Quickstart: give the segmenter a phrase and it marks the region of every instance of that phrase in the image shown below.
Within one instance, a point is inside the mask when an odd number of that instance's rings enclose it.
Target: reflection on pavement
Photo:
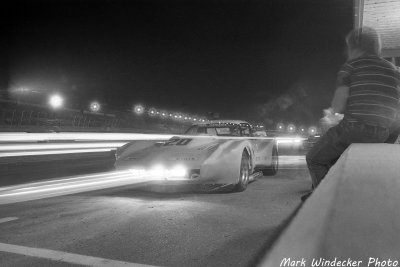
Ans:
[[[279,158],[279,168],[282,169],[288,169],[297,168],[295,169],[302,168],[307,168],[306,162],[305,155],[280,155]]]

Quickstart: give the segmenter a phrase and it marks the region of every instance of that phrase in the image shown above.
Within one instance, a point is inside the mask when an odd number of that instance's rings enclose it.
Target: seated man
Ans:
[[[391,130],[396,121],[398,110],[399,100],[400,74],[395,66],[381,57],[381,42],[378,34],[374,29],[367,27],[352,30],[346,38],[348,61],[341,67],[337,77],[337,85],[330,109],[326,110],[325,123],[335,122],[335,113],[343,113],[344,117],[337,125],[330,128],[318,141],[306,156],[307,165],[311,176],[313,188],[316,188],[328,172],[330,168],[347,148],[351,143],[384,143],[388,138]],[[303,201],[312,193],[302,196]]]

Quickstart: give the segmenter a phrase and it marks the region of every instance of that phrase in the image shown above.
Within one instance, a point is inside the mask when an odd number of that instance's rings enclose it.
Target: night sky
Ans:
[[[334,90],[336,71],[345,60],[344,51],[344,37],[353,28],[353,0],[313,0],[215,1],[208,0],[198,1],[146,1],[11,1],[1,9],[1,59],[0,89],[11,91],[24,86],[36,92],[29,98],[33,101],[51,92],[61,92],[66,98],[66,106],[85,109],[89,100],[96,99],[102,103],[105,111],[132,109],[132,104],[141,103],[146,106],[201,115],[211,112],[220,113],[222,118],[243,119],[274,124],[278,121],[312,124],[321,117],[323,108],[328,107]]]

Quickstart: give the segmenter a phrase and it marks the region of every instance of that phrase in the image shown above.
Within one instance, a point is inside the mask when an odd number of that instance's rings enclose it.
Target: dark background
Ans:
[[[86,107],[88,102],[95,99],[101,102],[105,110],[127,110],[137,103],[150,107],[193,114],[204,115],[210,112],[219,112],[222,118],[262,121],[268,125],[273,125],[279,121],[309,125],[317,122],[322,115],[322,109],[328,107],[334,90],[336,71],[345,60],[344,49],[344,37],[353,27],[353,0],[323,0],[201,1],[148,1],[21,1],[5,2],[1,9],[1,59],[0,89],[10,91],[23,87],[33,91],[29,97],[31,101],[36,101],[52,91],[62,93],[66,98],[66,106],[77,108]]]

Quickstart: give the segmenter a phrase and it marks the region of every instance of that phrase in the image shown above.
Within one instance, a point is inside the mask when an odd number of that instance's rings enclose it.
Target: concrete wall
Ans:
[[[387,144],[352,144],[344,153],[309,199],[305,203],[289,226],[260,265],[266,267],[288,266],[312,266],[312,261],[321,258],[331,260],[353,260],[356,264],[347,266],[385,266],[383,265],[367,264],[372,260],[400,261],[400,146]],[[284,265],[284,259],[292,261],[300,260],[297,265]],[[346,266],[336,264],[331,266]],[[390,266],[387,261],[386,266]]]

